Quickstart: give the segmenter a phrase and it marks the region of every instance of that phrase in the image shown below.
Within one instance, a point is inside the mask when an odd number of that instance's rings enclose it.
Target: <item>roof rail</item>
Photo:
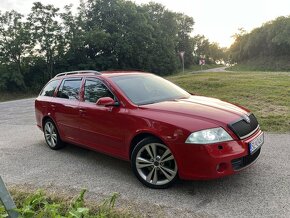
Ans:
[[[92,73],[97,75],[101,75],[101,73],[97,71],[91,70],[80,70],[78,71],[72,71],[60,73],[55,76],[55,78],[57,77],[76,74],[81,74]]]

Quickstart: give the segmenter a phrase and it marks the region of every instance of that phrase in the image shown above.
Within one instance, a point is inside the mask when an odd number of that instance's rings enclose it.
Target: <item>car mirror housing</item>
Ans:
[[[119,102],[117,102],[110,97],[102,97],[101,99],[100,97],[96,103],[96,105],[101,106],[119,106]]]

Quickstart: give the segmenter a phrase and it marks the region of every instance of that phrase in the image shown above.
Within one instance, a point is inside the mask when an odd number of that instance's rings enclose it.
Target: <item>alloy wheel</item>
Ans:
[[[163,144],[159,143],[150,143],[145,145],[138,151],[135,161],[136,169],[139,175],[146,183],[150,184],[151,187],[156,188],[160,187],[165,186],[171,182],[176,178],[178,169],[176,162],[173,155],[168,147]]]
[[[45,124],[44,131],[45,138],[48,145],[52,148],[56,147],[56,146],[58,142],[58,138],[56,129],[53,123],[49,121],[48,120]]]

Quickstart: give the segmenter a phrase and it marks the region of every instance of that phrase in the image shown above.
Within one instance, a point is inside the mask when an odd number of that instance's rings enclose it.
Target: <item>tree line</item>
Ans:
[[[210,62],[215,62],[223,58],[223,49],[215,43],[210,43],[206,37],[201,35],[191,36],[194,24],[193,18],[181,13],[169,11],[163,5],[152,2],[148,4],[138,5],[132,2],[124,0],[81,0],[76,14],[72,12],[72,5],[65,6],[62,10],[51,5],[45,5],[39,2],[35,2],[29,14],[25,16],[14,10],[0,13],[0,90],[14,91],[27,90],[38,90],[52,77],[57,73],[71,70],[90,69],[100,70],[121,69],[135,69],[147,71],[162,75],[174,73],[181,67],[179,52],[185,51],[184,62],[186,68],[194,64],[198,64],[199,58],[204,57]]]
[[[279,70],[283,69],[288,70],[290,69],[290,64],[289,60],[290,54],[290,16],[286,17],[279,17],[262,25],[261,27],[255,29],[248,33],[243,29],[239,29],[239,32],[234,35],[235,40],[229,49],[228,53],[230,62],[234,63],[243,64],[243,63],[254,64],[254,62],[259,62],[256,64],[260,64],[259,69],[275,69]],[[276,65],[281,64],[281,67]]]

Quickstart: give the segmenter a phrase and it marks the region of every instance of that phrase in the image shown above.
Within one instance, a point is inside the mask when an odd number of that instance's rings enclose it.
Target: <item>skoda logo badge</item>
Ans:
[[[243,119],[249,124],[250,122],[250,118],[246,115],[242,117],[244,118]]]

